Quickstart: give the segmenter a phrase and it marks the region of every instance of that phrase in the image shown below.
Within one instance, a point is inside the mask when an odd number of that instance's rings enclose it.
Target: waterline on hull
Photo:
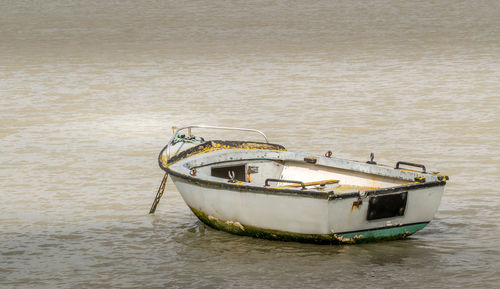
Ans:
[[[377,241],[403,239],[424,228],[430,222],[426,222],[390,227],[380,228],[368,230],[342,233],[320,234],[309,234],[295,233],[269,229],[265,229],[261,228],[242,224],[236,221],[222,220],[206,214],[200,210],[189,207],[194,214],[204,223],[212,228],[234,234],[272,240],[322,244],[353,244]]]

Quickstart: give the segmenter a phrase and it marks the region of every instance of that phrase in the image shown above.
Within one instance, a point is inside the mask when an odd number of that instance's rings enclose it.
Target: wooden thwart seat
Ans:
[[[332,179],[330,180],[326,180],[303,183],[306,187],[308,186],[323,185],[325,185],[339,183],[339,180],[336,180]],[[290,185],[285,185],[285,187],[301,187],[301,184],[288,184]]]

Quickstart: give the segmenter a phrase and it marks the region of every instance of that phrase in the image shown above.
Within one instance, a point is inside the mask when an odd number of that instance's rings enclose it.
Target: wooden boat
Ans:
[[[163,183],[151,210],[155,210],[162,193],[167,175],[171,177],[187,205],[198,218],[210,227],[236,234],[276,240],[321,243],[354,243],[384,239],[397,239],[404,238],[424,228],[432,219],[438,208],[448,177],[434,173],[429,173],[423,165],[399,161],[395,167],[377,164],[373,159],[373,153],[369,162],[361,162],[335,158],[329,153],[323,156],[287,151],[282,145],[269,143],[265,134],[258,130],[207,126],[188,126],[176,130],[172,138],[159,155],[159,165],[166,173]],[[195,137],[191,131],[196,128],[249,131],[261,134],[265,142],[243,141],[211,140]],[[418,170],[403,169],[402,166],[418,168]],[[180,133],[187,130],[187,134]]]

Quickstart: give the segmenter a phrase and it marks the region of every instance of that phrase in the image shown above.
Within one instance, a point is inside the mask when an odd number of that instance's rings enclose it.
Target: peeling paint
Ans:
[[[334,238],[336,238],[339,242],[347,244],[353,244],[360,240],[361,239],[363,235],[356,235],[350,238],[342,236],[342,235],[333,234]]]
[[[200,154],[207,153],[219,150],[235,149],[256,150],[267,150],[285,151],[287,150],[281,145],[266,143],[250,142],[232,141],[208,141],[206,142],[181,152],[173,156],[169,159],[169,163],[173,163],[181,159],[188,158],[192,156]],[[162,163],[166,166],[165,162]]]
[[[161,162],[164,167],[167,167],[168,163],[167,157],[165,155],[161,155]]]
[[[226,221],[225,223],[232,226],[236,226],[242,230],[243,231],[245,230],[244,226],[241,223],[237,222],[230,221]]]

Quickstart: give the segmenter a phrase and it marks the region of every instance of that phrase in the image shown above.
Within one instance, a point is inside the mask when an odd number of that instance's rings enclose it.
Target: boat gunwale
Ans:
[[[309,197],[330,200],[352,198],[360,198],[413,190],[437,186],[445,186],[447,178],[438,179],[435,181],[429,181],[421,183],[411,183],[398,186],[369,190],[338,194],[335,194],[333,190],[327,192],[295,188],[287,188],[267,186],[246,185],[242,182],[235,182],[235,183],[204,179],[198,176],[194,176],[174,170],[171,166],[179,161],[202,153],[211,152],[214,147],[215,150],[224,149],[250,149],[269,150],[286,151],[284,146],[276,144],[248,141],[228,141],[212,140],[198,145],[181,152],[166,161],[162,158],[163,149],[158,158],[161,169],[173,176],[181,178],[188,182],[207,187],[216,188],[221,188],[234,191],[242,191],[246,192],[276,195],[285,195]],[[280,160],[268,159],[278,161]]]
[[[333,200],[338,199],[357,198],[387,194],[403,191],[408,191],[437,186],[443,186],[447,183],[444,181],[438,181],[423,183],[419,183],[401,186],[392,187],[374,190],[362,191],[364,193],[356,192],[340,194],[336,194],[332,191],[325,192],[309,190],[303,190],[299,188],[295,189],[276,187],[270,187],[250,186],[246,185],[241,182],[232,183],[226,182],[209,180],[181,173],[168,167],[163,170],[175,177],[178,177],[188,182],[201,186],[213,188],[220,188],[233,191],[241,191],[251,193],[255,193],[275,195],[285,195],[309,197],[321,199]]]

